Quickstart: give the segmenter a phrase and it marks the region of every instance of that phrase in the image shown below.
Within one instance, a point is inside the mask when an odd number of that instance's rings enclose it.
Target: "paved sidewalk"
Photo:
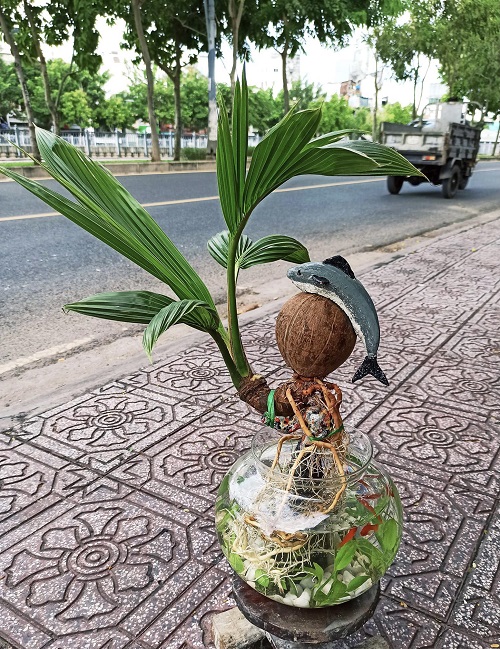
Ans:
[[[222,475],[248,446],[260,418],[236,399],[215,347],[205,342],[146,370],[121,379],[25,422],[11,437],[0,435],[0,637],[20,649],[196,649],[210,646],[210,615],[231,606],[229,571],[218,549],[212,521],[213,498]],[[383,584],[384,594],[374,618],[343,648],[352,647],[366,637],[381,635],[393,649],[480,649],[500,645],[500,518],[498,480],[500,472],[500,294],[500,224],[498,220],[446,237],[362,276],[379,309],[382,337],[379,361],[392,382],[388,391],[369,379],[354,386],[348,380],[362,355],[361,347],[335,377],[344,389],[346,422],[370,434],[379,460],[387,467],[400,489],[406,516],[404,543]],[[267,315],[245,327],[248,354],[255,367],[277,381],[289,376],[274,345],[274,316]]]

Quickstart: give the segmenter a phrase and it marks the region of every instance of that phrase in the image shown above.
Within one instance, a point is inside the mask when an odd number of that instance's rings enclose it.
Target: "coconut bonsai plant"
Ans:
[[[316,137],[322,109],[291,111],[257,145],[247,169],[248,93],[245,78],[236,84],[231,124],[223,102],[219,106],[217,175],[221,208],[227,229],[208,240],[208,249],[213,258],[227,270],[227,325],[219,316],[212,297],[202,279],[149,214],[105,168],[56,135],[37,128],[36,135],[44,170],[73,196],[74,201],[5,167],[0,170],[53,208],[169,286],[178,299],[147,291],[104,292],[64,306],[66,310],[105,319],[146,324],[142,342],[149,358],[158,338],[174,324],[183,323],[209,334],[218,346],[239,397],[264,414],[269,426],[282,434],[276,439],[271,432],[233,467],[222,483],[217,504],[216,524],[223,550],[235,570],[255,588],[279,601],[300,606],[322,606],[338,603],[363,592],[382,575],[396,553],[400,536],[401,513],[395,487],[382,470],[371,463],[370,445],[362,435],[348,436],[339,413],[342,397],[339,387],[324,378],[348,358],[356,338],[356,330],[344,309],[319,291],[304,292],[287,304],[279,317],[277,337],[282,354],[294,371],[293,376],[274,391],[251,369],[242,343],[236,305],[236,288],[240,270],[281,259],[300,266],[310,262],[307,249],[296,239],[279,234],[253,241],[243,231],[256,206],[284,182],[301,174],[419,176],[419,172],[395,151],[371,142],[346,140],[347,130]]]

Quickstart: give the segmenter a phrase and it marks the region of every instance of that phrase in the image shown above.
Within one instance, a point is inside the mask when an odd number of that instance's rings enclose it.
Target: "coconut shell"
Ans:
[[[319,295],[302,292],[294,296],[283,305],[276,322],[276,338],[279,349],[287,365],[301,376],[323,378],[344,363],[352,352],[356,341],[356,334],[346,314],[329,299]]]

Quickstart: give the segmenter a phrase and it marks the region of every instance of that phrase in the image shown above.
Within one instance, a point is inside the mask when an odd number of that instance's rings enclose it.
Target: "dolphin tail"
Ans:
[[[385,385],[389,385],[388,379],[386,377],[383,371],[380,367],[377,360],[376,356],[366,356],[362,364],[356,371],[351,381],[354,382],[369,374],[373,375],[376,379]]]

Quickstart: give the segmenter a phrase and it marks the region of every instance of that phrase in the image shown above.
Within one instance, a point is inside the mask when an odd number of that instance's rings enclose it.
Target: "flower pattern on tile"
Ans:
[[[442,466],[447,469],[462,467],[478,468],[491,457],[491,438],[486,430],[460,414],[440,412],[434,412],[429,405],[428,410],[424,407],[412,407],[395,411],[384,421],[384,427],[378,434],[382,446],[386,449],[391,449],[401,455],[406,456],[423,463],[430,463],[435,466]]]
[[[184,488],[189,489],[200,489],[202,493],[214,493],[217,489],[221,479],[239,457],[243,451],[249,448],[254,429],[250,429],[247,435],[237,430],[227,427],[211,431],[205,430],[201,435],[196,431],[186,436],[182,442],[178,443],[164,454],[160,466],[166,478]]]
[[[0,454],[0,520],[11,512],[15,506],[17,501],[35,496],[45,482],[43,474],[39,471],[34,471],[30,466],[28,462],[22,461],[15,461],[7,455]]]
[[[80,405],[74,408],[71,416],[63,416],[57,419],[52,425],[53,432],[64,434],[70,442],[83,442],[90,446],[109,447],[115,445],[122,445],[130,440],[130,436],[143,436],[148,434],[160,424],[164,414],[162,408],[156,405],[152,410],[147,400],[120,395],[94,399],[91,404]]]
[[[16,554],[5,571],[5,585],[11,589],[25,589],[27,606],[35,608],[53,604],[61,605],[56,617],[63,621],[82,618],[88,620],[97,616],[109,614],[120,606],[122,594],[130,590],[139,591],[148,587],[153,579],[153,556],[161,552],[162,561],[168,561],[172,556],[173,545],[170,533],[165,530],[160,537],[150,539],[149,520],[144,516],[128,517],[123,509],[118,507],[96,507],[82,512],[73,518],[73,525],[50,529],[43,534],[38,551],[24,549]]]
[[[190,359],[188,355],[181,357],[181,363],[177,365],[178,373],[176,376],[174,364],[169,364],[168,370],[157,372],[156,377],[158,382],[162,383],[169,380],[171,388],[185,392],[195,391],[204,387],[205,382],[215,382],[219,381],[222,369],[214,364],[213,358],[209,357],[204,357],[201,355]]]

